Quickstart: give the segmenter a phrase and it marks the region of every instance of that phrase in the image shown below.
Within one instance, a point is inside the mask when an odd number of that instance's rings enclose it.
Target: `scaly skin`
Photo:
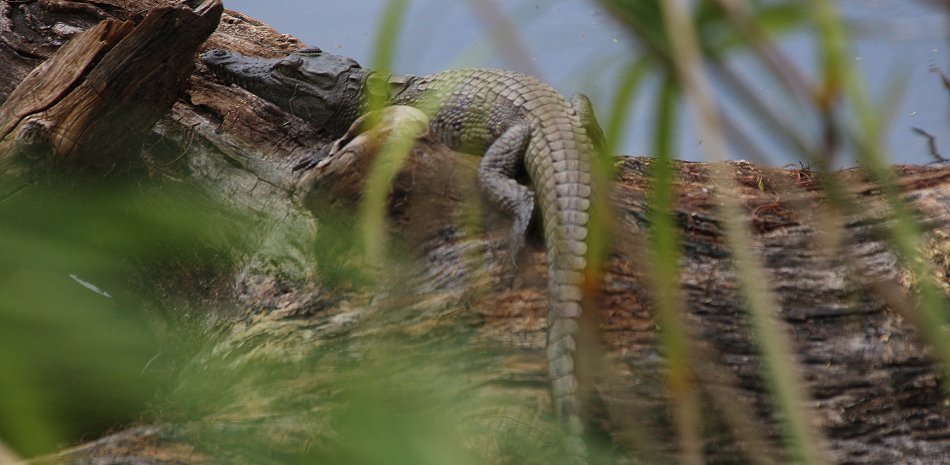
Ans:
[[[527,75],[509,71],[485,69],[450,70],[429,76],[384,76],[365,70],[349,59],[310,48],[281,59],[253,58],[222,50],[209,51],[201,58],[214,72],[318,126],[329,128],[337,136],[355,120],[369,91],[379,88],[386,103],[416,106],[430,115],[432,129],[448,147],[469,153],[483,154],[478,180],[490,200],[514,218],[509,244],[513,260],[521,249],[537,196],[540,206],[547,253],[550,310],[546,353],[552,384],[553,407],[566,430],[572,434],[572,449],[583,455],[581,408],[578,398],[574,356],[585,274],[591,187],[591,157],[594,149],[592,140],[599,143],[603,137],[585,96],[575,96],[572,106],[547,84]],[[523,164],[530,178],[535,192],[516,182],[514,177]]]

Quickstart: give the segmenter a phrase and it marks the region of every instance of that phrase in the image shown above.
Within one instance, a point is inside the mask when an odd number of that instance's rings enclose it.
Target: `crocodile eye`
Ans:
[[[274,70],[287,76],[298,77],[301,75],[300,69],[303,62],[298,58],[289,58],[279,61],[274,64]]]

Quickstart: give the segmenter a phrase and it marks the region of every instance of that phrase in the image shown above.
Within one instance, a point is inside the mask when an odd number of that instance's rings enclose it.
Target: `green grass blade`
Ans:
[[[703,464],[701,406],[695,383],[689,337],[684,322],[685,309],[679,287],[680,237],[675,222],[675,172],[673,161],[675,128],[677,117],[678,89],[674,80],[665,80],[657,102],[657,125],[654,135],[654,152],[656,156],[651,169],[652,195],[649,207],[650,233],[649,261],[653,278],[653,298],[659,322],[661,351],[665,354],[668,368],[667,383],[672,397],[681,464]]]
[[[630,114],[630,109],[636,107],[634,98],[643,81],[644,77],[649,69],[649,61],[642,58],[631,62],[621,74],[621,78],[614,95],[614,101],[607,119],[605,130],[607,156],[612,157],[618,155],[618,149],[623,141],[622,139],[627,129],[627,121]]]
[[[850,136],[857,149],[857,159],[874,177],[881,186],[882,194],[893,216],[886,233],[905,265],[917,280],[918,299],[914,315],[907,315],[921,329],[942,365],[946,378],[950,379],[950,312],[947,299],[936,280],[933,264],[921,253],[925,248],[924,235],[916,218],[902,199],[896,176],[888,164],[889,157],[884,149],[885,145],[881,139],[886,132],[883,121],[867,96],[864,84],[848,58],[848,47],[843,24],[833,3],[827,0],[812,0],[822,57],[826,111],[830,114],[842,93],[851,107],[847,113],[856,119]],[[950,382],[943,387],[950,393]]]
[[[410,0],[389,0],[380,16],[381,20],[378,29],[378,33],[374,45],[370,67],[384,79],[372,79],[366,84],[372,87],[368,91],[367,102],[363,103],[369,111],[381,109],[385,104],[386,97],[385,86],[385,78],[391,71],[396,47],[398,43],[400,29],[404,21],[405,16]]]
[[[413,140],[405,136],[391,138],[374,161],[369,171],[363,196],[359,209],[357,226],[364,256],[364,264],[381,267],[385,254],[386,234],[385,205],[392,180],[407,155]],[[378,90],[369,89],[367,102],[368,116],[367,127],[375,126],[374,116],[386,103],[385,77],[391,68],[395,49],[398,42],[399,33],[408,5],[408,0],[389,0],[382,14],[373,54],[373,70],[384,78],[369,81],[368,86],[377,86]]]
[[[794,455],[807,464],[828,464],[823,439],[812,425],[803,385],[795,367],[787,338],[778,319],[778,300],[767,286],[768,276],[760,259],[752,251],[753,240],[747,228],[746,218],[735,191],[733,181],[725,164],[727,151],[710,85],[703,72],[702,59],[691,19],[689,2],[685,0],[669,0],[661,3],[666,31],[677,31],[670,36],[677,73],[693,109],[694,115],[701,132],[715,187],[718,191],[717,202],[722,205],[721,216],[726,237],[732,253],[756,338],[762,351],[767,373],[780,416],[786,420],[791,448]]]

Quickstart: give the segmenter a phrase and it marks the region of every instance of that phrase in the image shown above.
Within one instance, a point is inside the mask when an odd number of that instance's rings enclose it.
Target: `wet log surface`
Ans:
[[[335,152],[322,166],[304,174],[290,171],[295,162],[326,142],[319,130],[236,87],[222,84],[196,63],[195,49],[214,7],[153,0],[95,2],[47,0],[31,2],[0,1],[0,123],[5,182],[71,163],[92,174],[167,178],[190,184],[245,215],[253,249],[209,287],[173,291],[181,282],[156,279],[156,289],[192,300],[189,311],[204,312],[218,323],[207,334],[208,348],[182,368],[181,392],[212,392],[224,385],[228,394],[200,407],[185,421],[139,426],[66,451],[50,461],[82,462],[94,460],[152,463],[255,462],[239,442],[250,435],[284,454],[307,454],[334,440],[335,377],[341,367],[372,359],[382,351],[399,377],[451,376],[481,412],[458,423],[478,423],[502,436],[529,426],[541,437],[552,436],[543,346],[546,312],[544,247],[535,230],[516,269],[508,261],[504,239],[505,219],[489,209],[477,214],[476,158],[452,152],[423,133],[393,185],[387,212],[394,246],[404,245],[409,259],[380,272],[370,287],[349,275],[330,276],[351,263],[336,263],[324,248],[328,235],[350,234],[362,184],[382,136],[417,116],[396,114],[392,121]],[[765,261],[767,281],[780,302],[780,316],[811,398],[808,407],[827,438],[834,464],[940,464],[950,457],[950,410],[939,369],[900,302],[913,302],[915,280],[883,238],[882,228],[890,219],[879,188],[856,169],[834,174],[862,208],[830,215],[818,176],[808,170],[767,168],[736,161],[730,165],[754,232],[753,248]],[[781,439],[718,215],[706,164],[678,162],[676,220],[682,238],[681,281],[687,327],[695,342],[695,379],[708,421],[705,450],[709,463],[782,463]],[[587,379],[597,399],[590,408],[591,424],[623,452],[666,464],[675,453],[670,399],[650,295],[651,271],[644,257],[650,158],[624,158],[613,193],[616,239],[604,275],[602,309],[589,317],[596,329],[598,366]],[[903,196],[926,225],[926,255],[933,262],[945,291],[950,273],[950,167],[895,167]],[[217,31],[198,49],[227,48],[251,55],[275,56],[304,45],[240,13],[224,11]],[[167,45],[163,78],[149,77],[147,68],[125,69],[104,59],[137,30]],[[90,121],[83,139],[49,131],[36,151],[14,147],[16,139],[30,140],[23,126],[39,114],[46,128],[63,127],[61,121]],[[132,128],[113,132],[109,114],[81,103],[83,85],[98,85],[96,95],[124,102],[123,114],[136,114]],[[503,440],[472,439],[471,448],[500,463],[506,458]],[[173,11],[192,19],[170,40],[168,24],[147,29],[150,20]],[[143,82],[160,82],[150,98],[127,93],[115,82]],[[104,152],[101,141],[121,132],[129,139]],[[433,359],[420,368],[411,358],[421,353]],[[136,155],[135,160],[104,159],[102,154]],[[416,350],[391,351],[391,340]],[[484,220],[486,232],[471,226],[473,217]],[[266,373],[245,369],[260,364],[272,366]],[[66,66],[53,77],[43,67]],[[73,47],[81,39],[101,47]],[[40,83],[14,90],[31,78]],[[131,164],[145,169],[115,170]],[[57,162],[36,164],[37,157]]]

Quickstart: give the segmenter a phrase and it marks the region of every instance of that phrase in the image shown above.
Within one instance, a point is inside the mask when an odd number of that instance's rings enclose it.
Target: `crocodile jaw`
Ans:
[[[254,93],[268,85],[270,64],[262,59],[253,61],[249,60],[245,56],[225,50],[212,50],[201,55],[202,62],[226,83],[236,85]]]
[[[318,49],[309,49],[280,58],[263,58],[246,56],[236,52],[218,49],[209,51],[201,56],[202,62],[214,73],[227,83],[237,85],[317,127],[346,127],[356,118],[339,118],[339,110],[359,106],[363,82],[366,72],[354,60],[336,55],[324,53]]]

